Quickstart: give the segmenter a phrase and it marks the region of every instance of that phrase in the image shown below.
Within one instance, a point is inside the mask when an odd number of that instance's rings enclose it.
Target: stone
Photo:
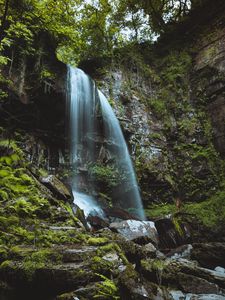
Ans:
[[[129,299],[130,300],[147,300],[147,299],[151,300],[153,295],[147,291],[146,287],[144,286],[143,281],[142,283],[138,274],[133,268],[129,267],[128,267],[119,275],[118,282],[120,288],[121,298],[123,300]]]
[[[186,297],[187,299],[192,300],[225,300],[225,296],[213,294],[201,294],[195,295],[191,294],[187,294]]]
[[[46,177],[43,177],[40,179],[41,183],[45,185],[57,198],[65,200],[72,200],[72,196],[70,192],[66,186],[54,175],[50,175]]]
[[[151,243],[149,243],[143,246],[142,245],[142,250],[144,253],[146,258],[147,257],[152,258],[156,258],[157,256],[157,251],[156,247]]]
[[[218,294],[219,290],[218,286],[217,285],[206,280],[205,279],[190,275],[182,273],[177,273],[177,281],[182,290],[187,293],[202,294],[204,293],[209,294]]]
[[[179,291],[171,290],[170,293],[172,300],[185,300],[183,299],[192,300],[224,300],[225,298],[225,297],[221,295],[211,294],[189,294],[191,293],[185,294],[181,291]]]
[[[125,237],[125,239],[129,240],[130,241],[134,241],[141,244],[146,244],[149,242],[153,242],[156,246],[158,243],[158,238],[157,231],[155,227],[154,222],[147,221],[127,220],[126,221],[111,223],[110,225],[110,229],[119,233]]]
[[[66,263],[76,262],[81,261],[94,256],[95,254],[96,256],[97,250],[99,248],[92,246],[85,246],[78,248],[74,248],[66,249],[62,251],[62,261]]]
[[[73,230],[77,230],[77,228],[76,227],[68,226],[49,226],[49,229],[55,231],[62,231]]]
[[[169,216],[162,218],[159,219],[155,221],[155,226],[157,230],[159,237],[159,244],[162,249],[167,249],[176,248],[181,245],[186,244],[190,239],[190,235],[191,237],[190,231],[187,225],[178,223],[180,224],[175,225],[174,219],[175,218],[170,215]],[[179,228],[176,227],[179,226]]]
[[[171,295],[172,300],[178,300],[185,299],[186,296],[185,295],[182,291],[176,290],[172,290],[168,293]]]
[[[171,258],[172,259],[177,259],[182,258],[189,259],[191,255],[191,251],[193,248],[191,244],[186,244],[188,245],[183,245],[177,248],[172,250],[168,253],[167,254],[166,256]]]
[[[193,260],[197,260],[200,264],[202,266],[207,268],[211,268],[213,269],[218,266],[225,267],[225,243],[213,242],[209,243],[195,243],[193,244],[193,248],[191,252],[191,257]]]
[[[19,291],[24,293],[32,287],[32,293],[40,295],[40,299],[44,295],[49,297],[55,295],[74,290],[80,287],[80,286],[84,286],[92,282],[98,281],[98,276],[92,271],[88,260],[80,262],[72,263],[61,263],[49,265],[41,266],[37,266],[35,270],[23,268],[22,264],[16,261],[11,265],[7,266],[3,269],[0,270],[0,278],[4,278],[11,286]]]
[[[217,273],[224,274],[225,274],[225,269],[219,266],[218,266],[214,269]]]
[[[100,229],[107,228],[109,225],[109,223],[101,218],[101,217],[94,215],[96,216],[89,214],[87,218],[87,220],[91,226],[94,230],[98,230]]]

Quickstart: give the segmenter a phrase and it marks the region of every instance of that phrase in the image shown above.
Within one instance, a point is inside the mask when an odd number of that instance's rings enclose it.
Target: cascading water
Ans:
[[[104,95],[96,88],[94,81],[89,78],[82,70],[76,68],[68,67],[68,110],[70,134],[70,163],[73,165],[74,173],[72,180],[72,185],[75,202],[88,215],[92,210],[103,216],[103,212],[94,197],[87,194],[91,190],[93,195],[95,189],[94,185],[90,188],[88,181],[88,177],[89,167],[99,164],[102,153],[107,153],[107,158],[104,162],[105,165],[110,164],[116,172],[116,176],[118,181],[112,189],[110,196],[113,206],[124,209],[141,219],[145,218],[137,183],[134,171],[127,147],[118,121],[112,109]]]

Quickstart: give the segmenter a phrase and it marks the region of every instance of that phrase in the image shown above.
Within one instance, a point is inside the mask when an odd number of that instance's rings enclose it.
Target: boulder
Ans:
[[[186,294],[180,291],[171,290],[170,293],[172,300],[179,300],[183,299],[194,300],[224,300],[225,298],[225,297],[221,295],[211,294],[189,294],[191,293]]]
[[[183,245],[178,247],[178,248],[171,250],[169,253],[168,252],[166,256],[171,258],[173,259],[177,259],[181,258],[190,259],[191,253],[191,252],[193,248],[191,244],[186,244],[188,245]]]
[[[140,244],[146,244],[150,242],[154,243],[156,246],[158,243],[158,236],[157,231],[155,227],[154,222],[147,221],[127,220],[125,221],[119,222],[115,222],[110,224],[110,229],[117,232],[123,236],[129,241],[133,241]]]
[[[159,244],[160,248],[167,250],[173,248],[171,249],[176,248],[181,245],[186,244],[191,241],[190,240],[191,236],[190,230],[188,225],[183,223],[175,216],[170,216],[159,219],[155,221],[155,226],[157,230],[159,238]]]
[[[206,280],[205,279],[190,275],[182,273],[177,273],[177,278],[178,286],[180,286],[182,290],[183,291],[187,293],[201,294],[205,293],[206,294],[217,294],[219,293],[219,289],[217,285]]]
[[[58,198],[58,199],[69,200],[72,202],[72,198],[73,198],[68,188],[54,175],[50,175],[46,177],[43,177],[40,179],[41,183],[45,185],[54,195],[54,196]]]
[[[118,284],[120,289],[121,297],[120,299],[124,300],[128,299],[133,300],[143,300],[152,299],[152,294],[147,291],[137,272],[130,266],[125,270],[125,271],[121,273],[118,279]]]
[[[89,283],[94,281],[98,281],[98,276],[92,271],[88,261],[84,262],[68,263],[62,263],[42,266],[36,265],[34,269],[28,268],[19,262],[15,261],[7,265],[0,269],[0,279],[4,279],[14,290],[15,288],[20,297],[17,298],[22,300],[22,295],[26,294],[29,295],[29,291],[38,296],[39,295],[41,299],[44,294],[47,297],[53,296],[64,292],[71,291]]]
[[[101,229],[106,228],[109,226],[109,223],[100,217],[99,216],[95,216],[90,214],[89,216],[88,214],[87,220],[90,225],[91,225],[92,229],[97,230]]]
[[[196,262],[185,260],[187,259],[167,259],[163,260],[155,259],[148,259],[150,258],[141,260],[140,270],[144,277],[149,280],[158,284],[162,284],[166,286],[170,285],[179,289],[186,293],[199,293],[206,294],[204,293],[214,294],[220,292],[224,289],[225,285],[225,274],[223,273],[208,269],[203,268],[198,266]]]
[[[198,261],[202,267],[211,268],[213,269],[218,266],[223,267],[225,267],[225,243],[213,242],[211,243],[195,243],[193,244],[193,248],[191,252],[191,258]]]

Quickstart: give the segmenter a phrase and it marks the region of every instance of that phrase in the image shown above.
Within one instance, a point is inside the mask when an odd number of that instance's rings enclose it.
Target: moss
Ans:
[[[1,171],[0,169],[0,177],[2,177],[2,178],[10,175],[10,170],[6,169],[2,169]]]
[[[9,198],[9,196],[7,192],[3,190],[0,190],[0,202],[2,200],[3,201],[7,201]]]
[[[113,242],[114,243],[109,243],[103,246],[99,247],[98,252],[97,250],[98,255],[102,256],[106,253],[112,252],[116,252],[124,264],[128,264],[129,263],[126,257],[121,248],[118,244]]]
[[[222,190],[218,191],[212,196],[209,198],[199,202],[190,203],[183,203],[182,211],[181,212],[190,214],[195,216],[196,220],[197,220],[201,223],[207,227],[216,229],[217,227],[222,225],[225,220],[225,205],[224,207],[225,192],[223,188]],[[146,210],[146,214],[149,218],[153,218],[162,217],[169,214],[175,214],[176,210],[175,204],[168,204],[164,204],[156,205],[149,206]],[[173,222],[178,233],[182,235],[183,231],[180,225],[181,221],[178,217],[173,217]]]
[[[114,267],[114,266],[113,262],[108,261],[99,256],[94,256],[91,260],[91,269],[95,272],[102,274],[109,274],[113,271]]]
[[[196,215],[196,218],[203,224],[207,227],[216,229],[217,228],[223,224],[224,224],[225,220],[225,207],[224,203],[225,199],[225,192],[224,190],[216,192],[213,196],[206,200],[198,203],[189,203],[185,205],[184,210],[185,212]]]
[[[5,246],[1,245],[0,248],[0,262],[5,261],[7,259],[8,255],[8,248]]]
[[[164,261],[157,259],[150,259],[148,260],[141,260],[141,263],[142,267],[143,267],[148,270],[155,270],[155,271],[159,270],[163,270],[167,265]]]
[[[14,140],[4,139],[6,140],[1,140],[0,142],[0,146],[5,148],[9,153],[11,149],[12,151],[13,149],[14,153],[15,153],[20,157],[24,156],[23,155],[23,152],[17,144],[15,140]]]
[[[91,245],[95,245],[97,246],[106,244],[109,240],[108,238],[100,237],[92,237],[88,239],[87,242],[87,243]]]
[[[102,279],[104,280],[99,283],[97,283],[98,290],[98,294],[96,294],[92,297],[95,299],[104,299],[115,300],[120,299],[117,286],[116,286],[114,282],[108,278],[100,274],[96,274]]]
[[[26,275],[27,280],[31,280],[36,270],[44,267],[49,264],[52,264],[52,257],[53,253],[51,250],[47,249],[43,249],[32,253],[33,254],[28,255],[23,259],[21,267],[25,272],[25,277]],[[60,255],[59,258],[60,259],[61,259]]]
[[[182,223],[181,219],[179,217],[173,216],[172,221],[174,225],[176,231],[180,236],[184,236],[185,233],[184,232],[181,225]]]
[[[157,204],[149,206],[147,207],[149,208],[145,209],[146,216],[150,218],[150,219],[153,218],[162,217],[166,215],[172,214],[176,212],[176,208],[175,204],[172,204],[164,203],[162,204]]]
[[[20,178],[24,184],[29,185],[30,185],[34,184],[34,180],[29,176],[27,174],[24,174],[20,175]]]
[[[13,261],[9,260],[6,260],[2,262],[0,266],[1,269],[8,268],[8,267],[12,268],[14,265]]]

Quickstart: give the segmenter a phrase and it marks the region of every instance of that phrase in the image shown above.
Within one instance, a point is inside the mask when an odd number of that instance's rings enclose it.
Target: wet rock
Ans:
[[[192,295],[188,294],[186,295],[187,299],[194,300],[224,300],[225,298],[225,296],[213,294],[206,294]]]
[[[193,248],[191,244],[187,244],[189,245],[183,245],[177,248],[172,250],[168,253],[167,254],[166,256],[171,258],[174,259],[182,258],[189,259],[191,255],[191,251]]]
[[[74,293],[77,297],[77,299],[95,299],[94,297],[97,293],[98,289],[99,289],[96,283],[94,281],[94,283],[86,285],[85,287],[81,287],[74,292]],[[76,297],[73,299],[72,300],[76,299]]]
[[[72,230],[76,230],[77,228],[76,227],[68,226],[49,226],[49,229],[55,231],[63,231]]]
[[[96,253],[98,248],[93,246],[84,246],[80,248],[77,248],[67,249],[62,252],[62,261],[66,263],[71,262],[78,262],[92,257],[97,254]]]
[[[124,300],[128,299],[133,300],[137,300],[152,299],[152,294],[149,293],[141,281],[139,276],[137,272],[130,266],[125,270],[125,271],[121,273],[118,279],[118,283],[120,288],[121,294],[121,299]]]
[[[215,268],[215,272],[222,274],[225,274],[225,269],[221,267],[220,268],[219,266]]]
[[[105,228],[109,226],[109,223],[104,220],[98,216],[89,215],[87,219],[87,220],[91,226],[94,230],[97,230]]]
[[[70,200],[71,203],[72,201],[72,196],[70,192],[66,186],[54,175],[50,175],[46,177],[42,177],[40,181],[41,181],[41,183],[45,185],[57,198],[66,200]]]
[[[151,243],[149,243],[147,244],[143,246],[142,245],[142,250],[145,255],[145,257],[152,258],[156,258],[157,256],[157,250],[155,246]]]
[[[13,262],[13,264],[7,266],[0,270],[0,278],[2,278],[14,288],[15,288],[20,292],[25,292],[30,290],[34,293],[41,294],[39,295],[47,294],[48,296],[52,295],[56,295],[65,292],[71,291],[81,286],[97,280],[97,276],[91,269],[87,260],[86,262],[74,263],[58,264],[43,266],[37,266],[35,270],[30,270],[25,268],[18,262]]]
[[[144,259],[146,260],[141,260],[140,271],[146,279],[158,284],[162,284],[167,286],[170,285],[179,289],[182,287],[182,291],[186,293],[210,293],[214,294],[220,292],[224,289],[225,279],[225,274],[216,272],[216,271],[203,268],[199,267],[196,262],[190,261],[183,259],[168,259],[164,260],[154,259]]]
[[[177,280],[178,284],[184,292],[188,293],[201,294],[205,293],[206,294],[218,294],[219,290],[218,286],[217,285],[206,280],[201,278],[190,275],[189,275],[182,273],[178,273],[177,276]]]
[[[176,217],[169,216],[164,218],[156,220],[155,222],[155,226],[157,230],[159,237],[159,244],[161,248],[166,249],[176,248],[181,245],[183,244],[187,244],[190,240],[191,234],[189,229],[187,225],[183,224],[176,220]]]
[[[170,293],[172,300],[181,300],[185,299],[192,300],[224,300],[225,298],[225,297],[221,295],[211,294],[186,294],[180,291],[176,291],[174,290],[170,291]]]
[[[185,299],[185,294],[183,292],[178,290],[179,291],[175,290],[172,290],[168,293],[170,293],[172,299],[175,300]]]
[[[158,237],[156,229],[154,223],[149,221],[144,221],[129,220],[125,221],[112,223],[110,225],[110,229],[119,233],[124,236],[126,240],[134,241],[137,243],[143,244],[147,244],[148,242],[152,242],[157,245],[158,243]]]
[[[104,208],[104,212],[106,216],[107,217],[113,222],[123,220],[139,220],[136,217],[124,210],[120,208],[114,208],[106,207],[108,208]]]
[[[83,210],[78,206],[75,204],[73,204],[72,209],[74,214],[78,219],[87,231],[91,230],[90,229],[90,225],[87,220],[85,216],[84,210]]]
[[[209,268],[213,268],[213,269],[218,266],[225,267],[225,243],[193,243],[193,248],[191,252],[191,257],[193,260],[197,260],[203,267]]]

